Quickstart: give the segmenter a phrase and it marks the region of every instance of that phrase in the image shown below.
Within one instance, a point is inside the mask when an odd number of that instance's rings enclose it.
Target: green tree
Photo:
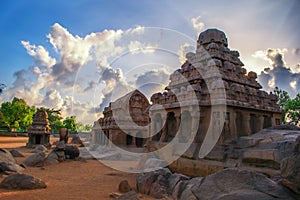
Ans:
[[[289,96],[288,92],[278,88],[279,87],[275,87],[274,91],[273,91],[276,96],[277,94],[278,100],[278,102],[277,102],[282,110],[283,111],[281,119],[284,124],[286,124],[286,118],[287,110],[286,106],[287,102],[291,100],[290,96]]]
[[[9,128],[8,129],[9,132],[13,128],[18,129],[22,129],[26,130],[31,124],[33,119],[33,116],[36,110],[35,107],[32,107],[28,106],[26,102],[22,99],[16,98],[16,97],[11,101],[13,102],[5,102],[1,104],[0,111],[0,126]]]
[[[300,125],[300,92],[294,99],[288,100],[285,107],[286,109],[286,122],[290,124],[296,125]]]
[[[76,126],[77,131],[82,132],[88,132],[92,130],[92,125],[88,124],[84,124],[80,122],[78,122],[77,121]]]
[[[63,120],[63,123],[64,127],[72,131],[76,131],[76,117],[74,116],[70,116],[72,117],[68,117]]]

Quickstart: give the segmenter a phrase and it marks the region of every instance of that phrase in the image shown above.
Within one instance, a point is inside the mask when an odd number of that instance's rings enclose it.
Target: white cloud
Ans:
[[[32,45],[27,41],[21,41],[21,43],[25,49],[26,49],[28,54],[34,59],[35,64],[41,67],[49,67],[53,66],[56,62],[56,59],[51,57],[49,54],[49,53],[44,47],[39,45],[39,46]]]
[[[155,52],[155,50],[157,47],[157,45],[145,44],[142,43],[138,41],[130,41],[129,46],[128,44],[128,48],[130,52],[130,53],[135,54],[140,53],[140,52],[145,54],[147,53],[151,53]]]
[[[199,17],[192,18],[191,20],[193,27],[197,32],[198,33],[199,33],[204,30],[205,25],[204,23],[199,20],[201,20],[201,16],[197,16]]]

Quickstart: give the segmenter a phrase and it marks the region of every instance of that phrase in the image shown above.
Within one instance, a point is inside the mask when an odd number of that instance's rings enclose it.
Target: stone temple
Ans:
[[[189,148],[170,166],[174,171],[185,172],[186,166],[195,166],[188,170],[190,175],[202,175],[199,170],[214,170],[214,166],[224,168],[222,163],[234,161],[230,166],[235,166],[239,157],[232,155],[233,159],[227,159],[226,152],[231,151],[238,138],[250,136],[266,128],[281,124],[281,112],[276,95],[263,91],[261,86],[256,80],[258,75],[253,71],[248,72],[239,58],[239,52],[229,49],[226,35],[222,31],[215,29],[208,29],[200,34],[197,43],[196,52],[187,53],[185,63],[178,69],[170,75],[170,82],[163,92],[152,94],[150,109],[147,99],[139,91],[135,91],[114,102],[104,110],[104,118],[99,119],[94,126],[94,144],[106,144],[105,138],[97,138],[97,130],[102,130],[108,138],[117,144],[131,144],[132,138],[136,138],[136,145],[141,143],[137,142],[138,133],[149,135],[147,143],[147,151],[154,151],[162,148],[173,141],[177,142],[173,147],[171,154],[175,155],[179,147],[189,142]],[[112,117],[112,109],[119,110],[126,106],[125,100],[136,95],[140,97],[138,102],[133,100],[131,111],[137,109],[137,115],[126,115],[120,114]],[[135,130],[129,130],[131,127],[124,126],[123,130],[135,132],[133,137],[127,135],[115,124],[114,119],[120,117],[125,121],[131,116],[139,127],[135,126]],[[210,144],[206,152],[202,150],[203,143]],[[206,161],[218,161],[212,164]],[[164,159],[162,155],[157,157]]]
[[[33,119],[33,123],[31,125],[28,130],[28,141],[27,145],[28,147],[32,147],[36,145],[43,145],[47,147],[51,146],[50,143],[50,129],[48,120],[48,116],[46,112],[46,111],[40,109],[36,112]]]
[[[148,130],[149,116],[147,110],[150,105],[148,100],[139,90],[135,90],[129,93],[113,102],[111,102],[109,106],[104,108],[103,114],[104,116],[94,123],[93,130],[94,135],[93,140],[93,144],[98,145],[108,145],[108,138],[114,144],[119,146],[136,147],[143,147],[146,142],[144,138],[146,138],[148,134]]]

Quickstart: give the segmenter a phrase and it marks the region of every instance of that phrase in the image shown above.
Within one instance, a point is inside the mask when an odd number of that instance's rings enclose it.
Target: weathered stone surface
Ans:
[[[123,194],[119,197],[115,198],[118,200],[139,200],[136,192],[132,190],[128,192],[124,194]]]
[[[27,166],[34,167],[38,167],[43,165],[44,160],[46,156],[45,152],[42,151],[42,152],[37,153],[30,156],[24,160],[24,164]]]
[[[61,162],[65,160],[66,159],[65,154],[65,152],[60,150],[55,150],[55,152],[58,157],[58,161]]]
[[[72,137],[71,144],[75,144],[79,146],[80,147],[84,147],[84,145],[81,139],[78,134],[76,134]]]
[[[191,178],[182,174],[179,174],[175,173],[170,176],[168,182],[169,180],[169,194],[172,194],[172,192],[174,189],[176,185],[179,181],[188,180]]]
[[[118,188],[119,192],[124,193],[126,193],[132,190],[132,189],[127,180],[124,180],[119,183],[119,187]]]
[[[42,151],[45,152],[47,151],[47,148],[43,145],[37,145],[37,146],[29,152],[33,153],[37,153]]]
[[[2,188],[11,189],[33,189],[46,188],[46,183],[40,179],[24,174],[12,174],[7,177],[0,183],[0,187]]]
[[[7,149],[0,148],[0,162],[9,162],[16,163],[15,159],[14,158],[11,154]]]
[[[63,150],[64,152],[65,148],[65,143],[62,139],[62,141],[57,142],[55,149],[56,151],[61,150]]]
[[[22,153],[15,149],[11,149],[13,150],[10,150],[11,155],[14,157],[24,157],[24,155]]]
[[[200,186],[193,186],[192,189],[193,194],[199,199],[213,199],[217,200],[222,199],[242,199],[246,200],[259,199],[269,199],[267,200],[276,199],[294,199],[293,194],[285,188],[263,175],[258,173],[244,170],[240,170],[235,168],[227,169],[222,171],[215,174],[209,176],[204,179]]]
[[[79,148],[75,145],[71,145],[69,144],[65,146],[65,157],[68,159],[74,159],[78,157],[79,157],[80,153]]]
[[[195,177],[197,178],[193,178],[190,180],[185,182],[187,183],[183,184],[184,188],[182,189],[181,190],[181,194],[180,192],[177,194],[178,200],[197,200],[197,197],[193,194],[192,189],[195,185],[195,187],[199,187],[204,179],[203,177]],[[179,186],[180,188],[180,185]]]
[[[138,174],[136,179],[137,189],[140,193],[149,195],[151,191],[152,187],[152,184],[157,181],[158,177],[158,176],[162,175],[163,176],[171,176],[171,173],[169,169],[165,168],[154,171],[148,172]]]
[[[284,179],[281,183],[287,187],[295,192],[295,193],[300,194],[300,156],[299,154],[287,158],[282,161],[281,164],[281,175],[285,180]]]
[[[20,171],[24,170],[24,168],[17,164],[10,162],[0,162],[0,173],[5,172],[22,172]]]
[[[148,158],[145,163],[144,169],[146,170],[144,171],[153,170],[154,170],[166,167],[168,165],[166,161],[160,159],[154,158]]]
[[[160,199],[168,196],[168,191],[170,190],[168,182],[168,178],[169,178],[171,174],[162,174],[158,176],[156,181],[152,184],[150,191],[150,196],[154,197],[155,198]]]
[[[50,165],[48,164],[52,165],[50,164],[55,164],[59,163],[59,158],[56,152],[54,150],[52,151],[51,152],[46,158],[44,161],[44,163]]]

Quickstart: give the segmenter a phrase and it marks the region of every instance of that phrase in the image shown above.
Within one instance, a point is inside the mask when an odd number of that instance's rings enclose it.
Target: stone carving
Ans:
[[[47,147],[50,147],[50,129],[48,120],[48,116],[45,110],[39,109],[34,116],[32,125],[29,127],[28,132],[28,140],[27,147],[32,147],[38,145],[43,145]]]
[[[142,147],[146,142],[144,138],[148,135],[148,128],[149,118],[147,110],[150,105],[146,97],[140,92],[140,91],[136,90],[129,93],[113,102],[111,102],[109,106],[104,109],[103,114],[104,116],[94,123],[92,133],[93,137],[93,145],[107,145],[110,139],[114,144],[119,145],[129,146],[136,147]]]

